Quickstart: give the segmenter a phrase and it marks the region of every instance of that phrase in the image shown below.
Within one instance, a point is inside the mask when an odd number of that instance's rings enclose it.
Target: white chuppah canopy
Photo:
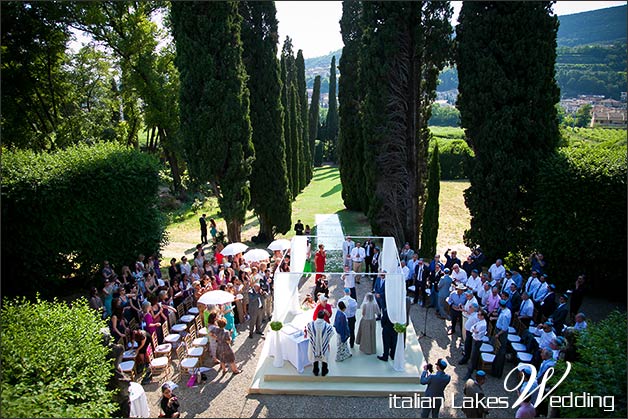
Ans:
[[[406,294],[405,281],[401,272],[399,256],[394,238],[386,236],[383,240],[383,246],[382,253],[380,257],[380,268],[386,271],[385,280],[385,291],[386,307],[389,319],[393,323],[406,324]],[[394,363],[393,368],[397,371],[405,371],[405,360],[404,333],[398,333]]]
[[[299,281],[302,276],[307,256],[307,236],[294,236],[291,241],[290,266],[290,272],[276,272],[274,278],[274,302],[273,320],[285,323],[287,318],[291,314],[296,314],[300,313],[299,293],[298,287]]]

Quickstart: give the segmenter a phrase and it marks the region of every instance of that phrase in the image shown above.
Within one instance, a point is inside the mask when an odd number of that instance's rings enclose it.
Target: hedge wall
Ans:
[[[467,144],[465,140],[461,139],[447,139],[438,137],[434,137],[430,145],[430,154],[433,149],[436,141],[438,144],[440,158],[441,176],[441,180],[449,180],[468,179],[474,156],[472,151]]]
[[[588,146],[575,148],[564,148],[546,159],[538,175],[537,200],[535,204],[534,239],[537,246],[548,261],[548,269],[556,285],[563,284],[563,289],[571,288],[578,274],[585,273],[593,283],[592,290],[613,290],[613,294],[624,295],[626,287],[625,269],[627,262],[626,256],[627,206],[627,161],[625,148],[611,148],[599,146]]]
[[[0,321],[0,357],[2,365],[1,380],[1,417],[111,417],[117,407],[113,402],[114,393],[106,388],[113,371],[113,361],[107,357],[109,350],[103,345],[100,329],[106,325],[89,307],[85,299],[74,302],[72,307],[60,302],[37,301],[32,303],[23,298],[13,301],[3,300]]]
[[[2,292],[11,295],[33,295],[36,290],[45,295],[53,294],[64,284],[63,279],[71,276],[90,277],[96,266],[106,259],[119,268],[122,264],[132,262],[138,253],[149,254],[158,250],[164,238],[164,219],[157,208],[159,163],[156,158],[116,144],[104,143],[93,146],[81,145],[54,153],[36,153],[29,151],[4,151],[2,157]]]

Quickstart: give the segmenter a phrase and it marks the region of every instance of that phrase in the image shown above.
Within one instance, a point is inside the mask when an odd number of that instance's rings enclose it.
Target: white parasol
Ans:
[[[220,253],[224,256],[230,256],[245,252],[248,248],[248,246],[242,243],[238,242],[234,243],[232,243],[226,246]]]
[[[235,297],[234,295],[228,292],[220,290],[213,290],[215,291],[210,291],[203,294],[199,298],[198,302],[206,305],[224,304],[229,302],[233,302]]]
[[[290,249],[291,247],[291,241],[286,239],[277,239],[269,244],[268,249],[275,251],[280,250],[278,251]]]
[[[267,251],[263,249],[252,249],[247,252],[243,255],[244,259],[248,262],[258,262],[260,261],[269,259],[269,255]]]

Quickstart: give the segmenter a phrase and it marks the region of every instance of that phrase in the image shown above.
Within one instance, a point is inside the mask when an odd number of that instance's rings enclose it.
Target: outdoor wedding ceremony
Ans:
[[[0,361],[2,365],[1,418],[204,418],[625,418],[628,413],[627,223],[628,211],[627,5],[625,1],[164,1],[160,0],[1,1],[1,240]]]

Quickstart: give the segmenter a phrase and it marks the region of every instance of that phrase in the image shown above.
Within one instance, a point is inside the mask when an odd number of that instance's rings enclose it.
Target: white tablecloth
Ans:
[[[308,321],[312,319],[312,309],[298,315],[289,323],[285,324],[280,333],[270,332],[270,338],[268,343],[269,347],[269,355],[275,358],[276,347],[273,340],[279,335],[282,351],[283,359],[288,361],[296,368],[299,373],[303,373],[305,367],[311,364],[308,357],[309,341],[303,335],[303,330]],[[297,335],[289,333],[293,332],[301,332]]]
[[[143,388],[139,383],[135,382],[131,382],[129,387],[130,409],[130,417],[134,417],[147,418],[151,417],[150,412],[147,401],[147,397]]]

